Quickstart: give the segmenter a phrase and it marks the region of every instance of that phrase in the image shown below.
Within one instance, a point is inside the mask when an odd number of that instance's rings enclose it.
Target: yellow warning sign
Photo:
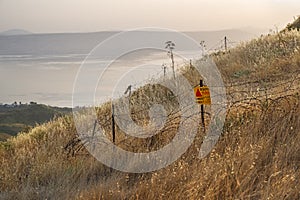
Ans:
[[[194,89],[194,93],[196,98],[196,102],[199,104],[201,104],[210,105],[211,103],[210,92],[208,87],[206,86],[201,86],[203,87],[197,86]]]

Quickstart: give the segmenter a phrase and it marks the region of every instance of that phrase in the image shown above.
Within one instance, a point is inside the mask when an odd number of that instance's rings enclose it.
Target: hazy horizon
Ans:
[[[15,28],[14,28],[3,30],[0,31],[0,34],[5,32],[14,31],[26,31],[30,33],[28,34],[73,34],[90,33],[109,32],[117,32],[128,31],[132,31],[136,30],[135,28],[129,29],[123,29],[117,30],[119,29],[111,30],[105,30],[85,31],[73,31],[67,32],[69,31],[63,32],[34,32],[30,30],[26,29],[22,29],[17,27]],[[233,31],[244,31],[251,30],[248,32],[259,33],[263,34],[263,32],[268,30],[267,28],[247,27],[241,27],[237,28],[232,28],[222,29],[202,30],[182,30],[178,32],[187,33],[191,33],[204,32],[202,33],[209,32],[214,32]],[[155,29],[155,28],[159,29],[161,27],[142,27],[145,28],[151,28]],[[174,30],[172,29],[165,29],[168,30]]]
[[[0,32],[6,31],[12,29],[23,29],[35,33],[71,33],[107,31],[118,31],[138,28],[139,27],[158,27],[171,29],[181,31],[210,31],[232,29],[254,28],[255,29],[281,29],[288,23],[293,21],[293,18],[300,14],[300,2],[296,0],[254,0],[250,1],[242,0],[232,0],[228,1],[216,0],[189,0],[185,1],[173,0],[157,1],[159,0],[124,0],[120,1],[112,0],[91,0],[87,1],[73,0],[62,0],[58,2],[47,0],[42,1],[28,0],[24,1],[12,0],[0,0]]]
[[[0,103],[27,102],[34,101],[45,104],[66,107],[72,107],[72,94],[74,81],[76,80],[76,75],[81,65],[91,50],[102,41],[114,34],[112,33],[97,33],[93,34],[68,34],[22,35],[11,37],[0,37],[0,90],[1,92]],[[126,59],[118,59],[113,63],[121,63],[122,66],[127,66],[126,69],[131,66],[147,65],[152,64],[151,71],[144,69],[142,75],[139,69],[139,76],[133,71],[125,77],[132,84],[137,85],[152,77],[151,73],[162,73],[162,63],[169,64],[169,58],[166,52],[158,54],[142,51]],[[196,41],[204,40],[208,51],[214,51],[218,49],[224,48],[220,42],[223,39],[224,35],[228,36],[228,47],[238,44],[239,41],[247,41],[255,36],[237,31],[226,31],[228,32],[205,33],[199,34],[200,32],[188,35]],[[187,54],[193,57],[188,46],[180,45],[176,42],[176,52],[180,52],[180,55]],[[166,39],[162,41],[157,39],[163,48],[165,41],[174,36],[161,32],[160,36]],[[102,67],[103,62],[107,62],[107,59],[95,59],[95,64],[97,69]],[[175,61],[177,66],[184,63],[182,59],[176,57]],[[134,39],[145,38],[145,31],[144,35],[137,35]],[[123,84],[119,89],[123,91],[127,84]],[[109,79],[105,83],[110,82],[112,75],[108,75]],[[185,51],[179,51],[184,47]]]

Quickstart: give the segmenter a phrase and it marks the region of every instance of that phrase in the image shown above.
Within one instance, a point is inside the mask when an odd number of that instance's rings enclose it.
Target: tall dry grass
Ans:
[[[197,157],[204,135],[202,128],[197,123],[198,132],[193,145],[177,161],[163,169],[155,172],[140,174],[123,173],[106,167],[91,156],[84,147],[83,143],[90,141],[78,138],[72,116],[60,117],[50,122],[36,127],[28,133],[21,133],[16,137],[0,143],[0,156],[1,160],[0,169],[0,199],[299,199],[300,155],[300,119],[299,75],[300,59],[299,49],[300,43],[300,34],[294,31],[275,35],[265,36],[241,45],[227,53],[220,53],[212,55],[225,80],[229,103],[229,108],[223,133],[219,141],[211,153],[205,158],[201,160]],[[147,125],[149,117],[148,110],[153,103],[159,103],[165,106],[168,114],[168,121],[164,128],[153,137],[148,139],[138,139],[126,136],[117,126],[117,138],[116,142],[120,147],[135,152],[149,152],[160,148],[169,142],[176,133],[180,118],[176,96],[161,86],[149,84],[133,92],[131,99],[131,110],[134,121],[141,125]],[[111,101],[97,107],[98,123],[105,128],[107,135],[111,140]],[[197,85],[200,76],[193,67],[184,66],[181,72],[189,80],[191,85]],[[81,120],[86,120],[84,115]]]

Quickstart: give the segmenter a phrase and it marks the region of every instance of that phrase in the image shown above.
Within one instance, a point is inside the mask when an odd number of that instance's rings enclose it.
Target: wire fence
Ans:
[[[101,129],[107,132],[106,136],[111,139],[112,118],[116,117],[129,123],[136,122],[149,121],[149,109],[151,108],[151,104],[156,103],[168,106],[166,116],[155,116],[159,119],[167,119],[166,123],[163,128],[164,129],[156,130],[161,133],[169,132],[178,128],[180,121],[189,119],[195,116],[190,116],[182,117],[183,112],[184,113],[194,108],[188,105],[180,111],[177,100],[180,96],[184,96],[191,91],[181,90],[180,94],[175,94],[162,90],[156,91],[154,90],[147,93],[143,92],[138,96],[139,92],[147,89],[145,85],[149,84],[149,87],[158,83],[158,79],[168,79],[172,76],[169,74],[165,75],[165,69],[162,69],[151,77],[150,80],[132,83],[130,86],[130,95],[124,95],[115,100],[105,105],[106,107],[101,106],[97,109],[98,113],[98,118],[95,122],[95,126],[94,131]],[[225,104],[221,105],[230,111],[237,108],[242,109],[256,108],[262,111],[267,109],[268,105],[277,101],[297,94],[300,90],[300,70],[293,72],[294,75],[287,79],[274,82],[265,82],[261,80],[248,80],[229,83],[225,84],[227,100]],[[74,155],[82,149],[85,145],[93,140],[94,133],[87,133],[85,138],[81,138],[75,137],[64,147],[70,154]],[[224,46],[225,44],[229,49],[238,43],[228,38],[219,41],[206,51],[225,51]],[[128,102],[131,107],[126,114],[113,114],[111,108],[111,103],[121,103],[123,102]],[[117,140],[116,145],[128,145],[133,140],[129,140],[126,136],[121,139]],[[206,107],[205,117],[208,122],[215,113],[210,113],[210,106]],[[118,129],[118,124],[117,123],[117,134],[127,134]],[[147,131],[139,134],[154,135],[157,133],[149,133]],[[223,87],[224,86],[212,85],[211,89]],[[200,110],[196,112],[193,112],[193,115],[200,115]],[[157,98],[154,102],[149,96]],[[186,65],[191,64],[187,60],[184,64]],[[218,102],[212,102],[213,104],[218,104]],[[212,94],[216,96],[220,94]]]

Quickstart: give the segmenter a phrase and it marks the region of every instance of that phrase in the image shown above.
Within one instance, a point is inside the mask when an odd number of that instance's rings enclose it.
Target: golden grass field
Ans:
[[[207,157],[201,160],[197,158],[199,148],[205,134],[199,124],[195,123],[198,128],[198,132],[195,140],[191,147],[177,161],[163,169],[151,173],[135,174],[120,172],[106,167],[91,156],[82,145],[83,141],[78,140],[72,116],[59,117],[48,123],[37,126],[27,133],[21,133],[5,142],[0,142],[0,199],[275,199],[300,199],[300,121],[299,117],[300,109],[299,87],[300,83],[300,33],[296,31],[287,31],[260,37],[249,42],[243,43],[227,52],[215,52],[212,57],[222,74],[226,87],[228,99],[228,111],[223,132],[217,144]],[[148,84],[133,92],[131,102],[133,119],[140,125],[147,123],[147,110],[150,105],[144,105],[145,99],[150,102],[158,102],[163,101],[167,110],[171,112],[177,109],[178,105],[175,98],[164,89],[154,85]],[[173,112],[163,130],[150,139],[135,139],[127,136],[117,128],[117,137],[116,142],[120,147],[136,152],[146,152],[158,149],[168,143],[176,133],[180,117],[179,112]],[[99,124],[106,127],[106,132],[110,134],[111,118],[111,103],[108,102],[98,107]],[[196,85],[200,77],[193,68],[187,65],[180,69],[181,73],[190,81],[191,85]]]

